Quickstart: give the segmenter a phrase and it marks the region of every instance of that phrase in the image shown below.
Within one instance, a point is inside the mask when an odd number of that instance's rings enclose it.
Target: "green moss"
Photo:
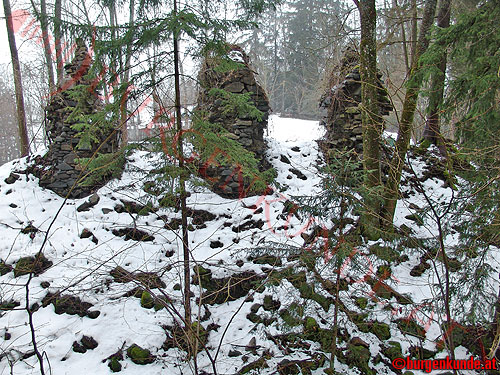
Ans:
[[[392,272],[391,268],[389,265],[385,264],[378,266],[376,273],[377,277],[384,279],[384,280],[389,278],[391,276]]]
[[[333,299],[330,299],[319,294],[314,291],[314,287],[306,282],[303,283],[298,286],[298,289],[302,298],[311,300],[317,302],[326,312],[328,311],[330,306],[333,302]]]
[[[370,253],[377,256],[378,258],[386,261],[390,263],[395,262],[399,257],[399,255],[397,251],[391,248],[386,246],[382,246],[378,244],[375,244],[370,247]]]
[[[11,310],[21,305],[20,304],[20,303],[16,301],[12,300],[8,301],[2,302],[0,304],[0,311],[4,311]]]
[[[388,344],[390,345],[382,348],[382,353],[392,361],[396,358],[402,358],[402,351],[400,343],[395,341],[389,341]]]
[[[368,314],[366,313],[355,313],[351,315],[351,319],[355,324],[362,323],[366,322],[367,317],[368,319]]]
[[[19,259],[16,264],[14,270],[14,277],[18,277],[24,275],[26,275],[32,272],[36,275],[43,273],[47,269],[51,267],[53,263],[46,258],[43,254],[39,253],[34,257],[24,257]]]
[[[191,327],[194,334],[198,339],[199,340],[198,345],[199,349],[200,348],[207,344],[208,338],[208,334],[204,327],[198,322],[196,321],[192,323]]]
[[[349,367],[356,367],[360,370],[362,374],[367,375],[376,375],[376,372],[369,367],[369,362],[371,354],[368,349],[360,345],[355,345],[349,344],[348,349],[346,356],[346,360]]]
[[[306,317],[304,320],[303,325],[304,329],[304,333],[314,333],[319,332],[319,326],[315,319],[311,317]]]
[[[282,264],[281,258],[275,257],[277,256],[267,255],[263,255],[253,259],[253,263],[258,264],[267,264],[273,266],[281,266]]]
[[[249,373],[253,370],[258,370],[262,369],[267,368],[269,367],[267,363],[266,358],[263,357],[253,362],[248,364],[243,367],[238,371],[237,375],[243,375]]]
[[[288,309],[282,309],[279,313],[279,314],[281,318],[287,326],[292,327],[293,327],[297,326],[301,324],[301,320],[292,315]]]
[[[395,322],[401,332],[417,337],[422,338],[426,337],[425,336],[425,330],[413,320],[407,319],[397,319]]]
[[[112,357],[109,362],[108,365],[112,372],[120,372],[122,368],[122,366],[121,364],[116,357]]]
[[[155,361],[155,357],[151,354],[149,350],[141,348],[141,347],[135,344],[132,344],[127,350],[127,355],[132,361],[133,362],[139,365],[143,365],[152,363]]]
[[[202,287],[210,291],[215,290],[213,289],[217,287],[212,281],[212,271],[209,269],[205,268],[201,266],[195,266],[194,268],[195,276],[193,280],[193,284],[197,285],[201,282]]]
[[[149,309],[153,308],[155,304],[154,299],[151,295],[151,294],[146,291],[143,291],[142,293],[140,302],[142,307],[148,309]]]
[[[356,297],[355,303],[359,308],[364,309],[367,307],[368,299],[364,297],[358,297],[357,299]]]
[[[0,260],[0,276],[2,276],[12,271],[12,265],[11,267],[8,263],[7,265],[3,260]]]
[[[263,302],[263,306],[264,310],[269,311],[275,311],[279,309],[281,305],[282,304],[278,301],[273,299],[271,295],[266,295],[264,298]]]
[[[158,204],[159,202],[160,207],[166,208],[170,207],[173,208],[176,206],[176,202],[177,202],[179,198],[175,194],[171,193],[167,193],[159,200]]]
[[[149,202],[144,206],[142,207],[138,213],[138,215],[142,216],[146,216],[155,211],[151,202]]]
[[[389,339],[391,337],[390,330],[389,326],[387,324],[378,322],[373,322],[372,326],[370,331],[376,335],[381,341],[385,341]]]

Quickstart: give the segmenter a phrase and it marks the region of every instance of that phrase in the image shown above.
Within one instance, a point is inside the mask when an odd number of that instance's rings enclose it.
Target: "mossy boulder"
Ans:
[[[42,306],[45,307],[50,304],[54,305],[55,313],[59,315],[65,313],[72,315],[77,315],[81,317],[87,316],[92,319],[96,318],[100,315],[100,311],[95,310],[90,312],[89,309],[94,306],[91,303],[83,301],[78,297],[69,295],[61,295],[58,293],[53,294],[49,292],[42,300]]]
[[[267,295],[264,297],[263,306],[264,310],[269,311],[275,311],[279,309],[281,305],[281,302],[278,300],[274,300],[271,295]]]
[[[122,349],[118,350],[118,351],[107,358],[106,358],[109,362],[108,361],[108,366],[112,372],[120,372],[122,368],[122,366],[120,362],[124,359]]]
[[[204,304],[206,303],[211,305],[216,304],[220,304],[231,301],[247,296],[251,289],[256,289],[263,290],[265,286],[261,284],[264,276],[258,275],[253,271],[243,271],[245,272],[234,274],[225,278],[212,278],[211,273],[203,275],[200,273],[200,278],[202,278],[202,285],[206,290],[201,297],[201,303]],[[193,278],[194,284],[198,284],[197,275]],[[199,268],[194,270],[196,272],[203,272],[203,270]]]
[[[2,276],[12,271],[12,266],[6,263],[2,260],[0,258],[0,276]]]
[[[371,355],[370,350],[360,345],[355,345],[349,344],[347,352],[345,356],[346,362],[351,368],[356,366],[360,370],[362,374],[367,375],[376,375],[375,371],[369,367],[369,363]]]
[[[321,346],[322,350],[327,351],[331,349],[332,342],[333,336],[333,331],[328,329],[322,329],[313,317],[306,317],[303,322],[303,333],[302,337],[307,340],[318,342]]]
[[[392,361],[396,358],[402,358],[403,354],[402,353],[402,349],[400,343],[395,341],[391,341],[387,342],[388,346],[383,346],[382,349],[382,353]]]
[[[282,259],[272,255],[262,255],[254,258],[249,259],[254,263],[257,264],[267,264],[271,266],[282,266]]]
[[[390,330],[389,326],[387,324],[379,322],[374,322],[371,327],[370,331],[378,337],[381,341],[385,341],[389,339],[391,337]]]
[[[283,359],[282,361],[278,363],[277,370],[279,375],[297,375],[301,372],[299,367],[297,363],[297,361],[291,361],[287,359]]]
[[[140,301],[141,305],[143,308],[150,309],[154,307],[155,305],[155,303],[154,299],[149,292],[143,290]]]
[[[39,253],[33,257],[24,257],[19,259],[16,263],[14,270],[14,277],[18,277],[24,275],[26,275],[32,272],[36,276],[44,272],[54,264],[41,253]]]
[[[111,370],[113,372],[120,372],[122,368],[122,366],[118,359],[114,357],[112,358],[111,358],[108,364],[108,366]]]
[[[302,318],[304,310],[303,306],[296,303],[293,303],[287,307],[280,310],[279,314],[281,318],[287,326],[292,327],[298,326],[302,324]]]
[[[400,318],[402,319],[398,319],[394,322],[398,325],[397,326],[401,332],[407,334],[420,338],[425,338],[425,334],[426,332],[423,327],[422,327],[412,319],[408,319]]]
[[[155,356],[151,354],[151,353],[148,349],[144,349],[137,345],[138,344],[132,344],[127,350],[127,355],[132,361],[133,362],[139,365],[144,365],[152,363],[155,361]]]
[[[257,370],[257,371],[261,369],[268,368],[269,366],[267,363],[267,358],[263,357],[259,358],[259,359],[244,366],[237,372],[237,375],[242,375],[247,374],[253,371],[253,370]]]
[[[166,326],[165,328],[167,337],[163,344],[162,349],[167,350],[174,348],[178,348],[187,352],[187,353],[191,353],[193,344],[190,344],[190,338],[192,340],[197,339],[198,347],[198,351],[202,350],[208,341],[208,332],[200,323],[196,321],[192,323],[190,328],[182,327],[177,324],[173,326]]]
[[[303,322],[304,333],[308,334],[311,333],[315,333],[319,332],[320,328],[318,324],[314,318],[308,316],[308,317],[305,318]]]

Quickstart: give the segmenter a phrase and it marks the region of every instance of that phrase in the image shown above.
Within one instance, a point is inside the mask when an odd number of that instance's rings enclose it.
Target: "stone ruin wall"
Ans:
[[[103,107],[97,92],[90,81],[85,78],[92,63],[87,47],[82,42],[78,42],[78,47],[72,61],[65,66],[65,79],[52,96],[46,108],[46,129],[49,142],[49,150],[45,156],[37,161],[37,168],[34,172],[40,179],[40,186],[47,188],[64,197],[69,194],[68,198],[80,198],[91,194],[95,187],[77,186],[71,191],[72,186],[82,177],[81,167],[77,164],[76,159],[81,158],[90,158],[101,145],[98,152],[102,154],[115,152],[118,148],[118,133],[112,134],[100,134],[100,141],[94,144],[89,148],[75,148],[80,140],[75,130],[71,127],[75,122],[67,119],[78,105],[84,114],[93,114]],[[71,98],[69,91],[77,85],[87,85],[90,94],[86,98],[84,103]]]
[[[359,69],[359,56],[357,52],[352,49],[348,49],[345,53],[341,61],[340,65],[335,68],[331,76],[326,93],[321,97],[320,107],[326,110],[326,116],[322,122],[326,129],[325,139],[321,141],[320,145],[326,157],[340,150],[354,150],[361,162],[363,148],[361,107],[360,109],[361,97],[361,79]],[[378,96],[380,115],[387,116],[393,109],[386,90],[383,86],[382,74],[378,72],[379,85]]]
[[[268,146],[264,139],[264,131],[267,127],[270,106],[268,98],[264,90],[255,79],[255,73],[251,68],[248,56],[239,46],[232,46],[228,57],[244,65],[240,68],[223,73],[215,71],[210,60],[205,59],[199,75],[200,86],[197,107],[208,114],[208,121],[222,125],[229,134],[229,137],[237,141],[246,149],[254,153],[259,162],[259,170],[264,171],[271,166],[264,156]],[[231,198],[239,198],[242,190],[246,192],[249,186],[247,182],[241,183],[237,166],[223,166],[219,167],[209,166],[204,173],[209,177],[218,179],[212,189],[221,196]],[[261,121],[253,119],[246,115],[240,116],[234,113],[223,113],[222,100],[208,95],[209,90],[214,87],[226,90],[231,93],[238,94],[250,93],[251,103],[264,114]]]

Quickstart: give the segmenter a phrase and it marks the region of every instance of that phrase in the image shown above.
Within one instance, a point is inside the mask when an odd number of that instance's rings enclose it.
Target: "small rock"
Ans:
[[[40,283],[40,286],[44,289],[46,289],[50,287],[50,282],[46,281],[44,281]]]
[[[108,214],[113,211],[113,209],[107,208],[102,208],[102,212],[105,214]]]
[[[256,349],[256,338],[254,337],[252,337],[246,347],[246,350],[251,351]]]
[[[235,350],[230,350],[228,354],[229,357],[237,357],[242,355],[243,354],[239,351]]]
[[[369,344],[367,343],[359,337],[353,337],[350,342],[352,345],[357,346],[362,346],[368,349],[369,349]]]
[[[80,236],[81,239],[84,239],[89,238],[93,236],[93,234],[89,229],[85,228],[84,228],[81,233]]]
[[[90,196],[89,200],[80,205],[77,209],[78,212],[88,211],[90,208],[94,206],[99,202],[100,198],[98,195],[94,193]]]
[[[13,208],[17,208],[18,206],[16,204],[12,203],[8,205],[10,206],[9,207]]]
[[[87,349],[91,350],[95,349],[98,345],[97,341],[92,337],[90,336],[86,336],[84,335],[81,340],[81,344]]]
[[[20,179],[20,177],[19,175],[14,173],[10,173],[10,174],[4,181],[8,184],[12,184],[16,182],[16,181]]]
[[[74,341],[72,345],[73,351],[79,353],[85,353],[87,350],[84,346],[79,343],[75,341]]]
[[[281,155],[280,158],[280,160],[282,163],[291,164],[291,163],[288,157],[284,155]]]
[[[224,246],[224,244],[220,241],[216,240],[218,241],[211,241],[210,246],[210,247],[214,249],[215,248],[220,248]]]

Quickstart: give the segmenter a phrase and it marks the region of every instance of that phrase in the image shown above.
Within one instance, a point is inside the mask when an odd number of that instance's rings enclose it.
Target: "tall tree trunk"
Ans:
[[[183,253],[184,281],[184,296],[185,322],[189,332],[191,329],[191,323],[190,270],[190,257],[188,231],[187,216],[186,190],[184,164],[183,141],[183,134],[181,114],[180,72],[179,67],[179,57],[178,40],[180,31],[174,28],[173,38],[174,66],[175,106],[177,134],[177,144],[179,159],[179,167],[181,171],[179,180],[180,184],[181,212],[182,231]],[[177,0],[174,0],[174,17],[177,17]]]
[[[55,84],[53,64],[51,53],[51,44],[49,36],[48,27],[48,19],[46,5],[46,0],[41,0],[40,7],[40,12],[38,12],[35,2],[31,0],[31,4],[34,12],[36,16],[40,23],[42,34],[42,39],[44,51],[44,55],[46,62],[47,68],[49,89],[50,93],[53,93],[55,89]]]
[[[375,0],[359,0],[359,7],[361,26],[360,57],[360,72],[362,88],[361,103],[363,138],[363,165],[365,180],[365,185],[368,191],[365,198],[365,211],[362,216],[363,233],[373,239],[379,238],[380,216],[380,201],[373,189],[381,186],[380,157],[380,140],[382,129],[382,119],[379,112],[376,57],[377,59],[376,40],[376,17]]]
[[[442,139],[440,127],[440,123],[439,108],[443,101],[445,77],[447,61],[447,54],[445,49],[441,49],[441,53],[440,60],[437,66],[439,72],[432,74],[428,111],[428,116],[426,122],[423,138],[440,147],[442,152],[446,152],[446,148]],[[440,28],[448,28],[450,25],[450,14],[451,0],[441,0],[439,6],[437,18],[437,26]]]
[[[390,166],[389,176],[385,191],[385,201],[383,213],[383,224],[389,229],[392,225],[396,205],[399,194],[399,185],[409,143],[413,128],[413,120],[422,81],[421,75],[419,73],[420,68],[419,61],[420,56],[425,52],[429,44],[428,35],[430,29],[433,24],[437,0],[426,0],[424,13],[419,33],[418,41],[412,59],[412,63],[407,85],[402,114],[400,121],[398,135],[395,146],[394,154]]]
[[[54,35],[55,41],[56,61],[57,85],[61,84],[63,77],[63,59],[62,42],[61,38],[62,38],[61,28],[62,6],[62,0],[55,0],[54,17]]]
[[[411,31],[411,40],[410,61],[411,61],[410,65],[410,69],[416,54],[417,42],[417,34],[418,30],[417,25],[418,19],[418,15],[417,0],[411,0],[411,21],[410,25]],[[408,70],[408,75],[410,72],[410,70]]]
[[[15,39],[13,23],[11,8],[9,0],[3,0],[4,11],[5,15],[8,39],[10,50],[13,69],[16,99],[17,113],[18,131],[19,135],[21,156],[27,156],[29,153],[29,142],[26,121],[25,109],[21,75],[21,71],[16,43]]]
[[[121,144],[123,148],[128,144],[128,131],[127,126],[128,122],[127,105],[128,99],[127,101],[129,82],[130,76],[131,60],[131,56],[132,52],[131,43],[129,42],[126,52],[125,61],[124,71],[122,76],[123,84],[127,88],[123,94],[120,107],[121,127]],[[134,0],[130,0],[129,17],[129,33],[133,35],[134,33],[135,4]]]

